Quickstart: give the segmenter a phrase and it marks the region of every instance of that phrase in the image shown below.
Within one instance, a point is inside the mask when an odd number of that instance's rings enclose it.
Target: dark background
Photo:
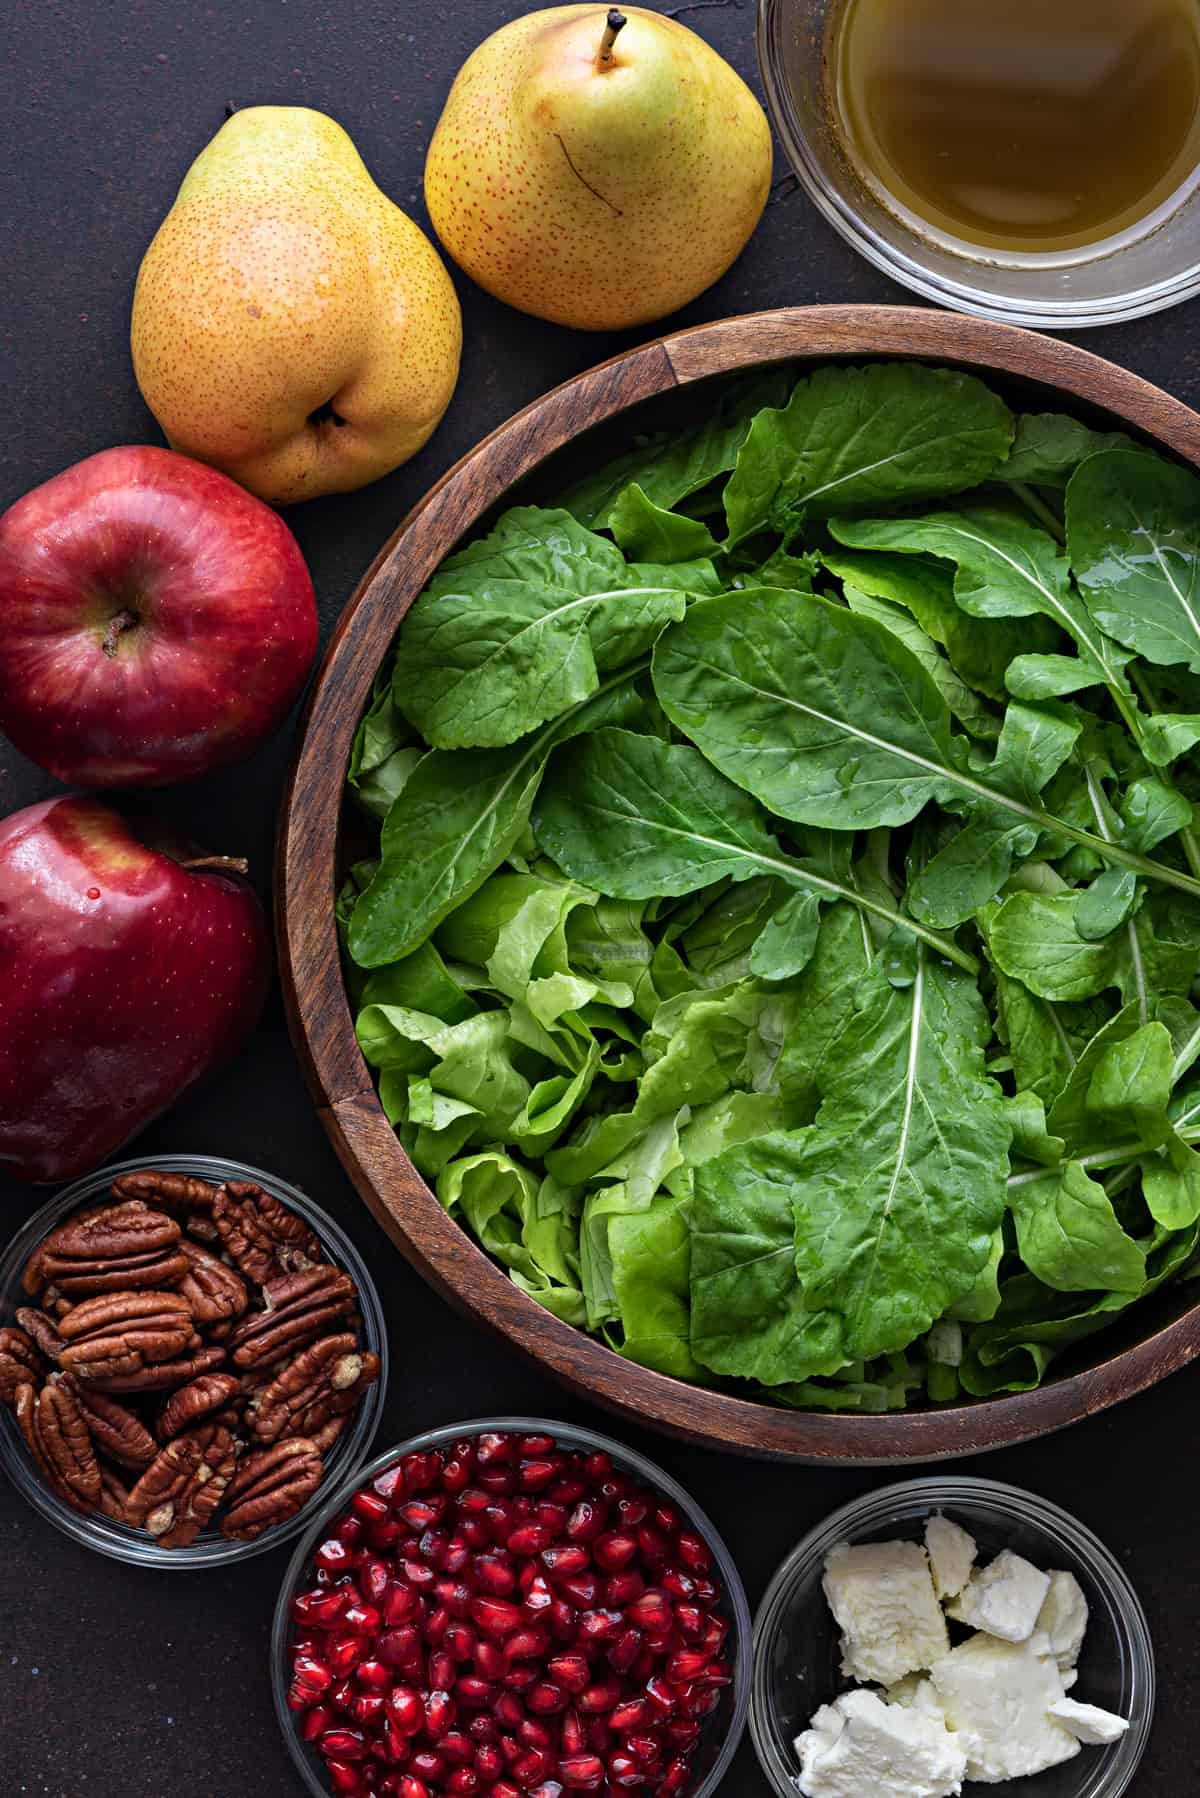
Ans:
[[[126,340],[137,264],[189,163],[220,125],[226,103],[301,103],[329,111],[348,129],[381,186],[425,225],[420,182],[425,148],[453,75],[479,39],[524,8],[493,0],[426,5],[375,0],[9,0],[0,55],[0,250],[1,507],[74,460],[114,443],[161,440],[132,380]],[[299,1798],[271,1708],[266,1655],[269,1623],[287,1551],[274,1551],[233,1572],[174,1575],[129,1570],[70,1544],[5,1488],[0,1491],[0,1798],[222,1798]],[[526,1411],[608,1426],[489,1337],[455,1317],[405,1265],[356,1199],[312,1113],[277,1003],[239,1063],[141,1137],[136,1152],[195,1151],[237,1156],[296,1181],[346,1225],[377,1272],[392,1332],[393,1370],[380,1446],[438,1423],[499,1411]],[[1147,1606],[1158,1649],[1160,1705],[1151,1749],[1133,1789],[1139,1798],[1195,1792],[1200,1755],[1200,1571],[1196,1549],[1195,1370],[1066,1435],[962,1467],[1038,1490],[1098,1530],[1127,1567]],[[460,386],[445,423],[415,462],[355,496],[312,503],[289,514],[314,573],[326,635],[376,548],[415,499],[459,455],[533,396],[637,339],[574,334],[506,310],[453,271],[465,309],[465,349]],[[778,1561],[828,1510],[889,1476],[745,1463],[625,1431],[701,1497],[731,1546],[754,1604]],[[681,325],[781,304],[905,298],[831,233],[782,169],[755,240],[730,275],[672,322]],[[248,855],[265,891],[277,798],[291,743],[286,734],[248,765],[171,796],[175,821],[213,850]],[[1088,344],[1191,401],[1200,399],[1196,306],[1087,336]],[[698,0],[676,10],[756,84],[751,0]],[[52,780],[0,743],[0,815],[55,791]],[[728,1798],[765,1798],[748,1741],[724,1787]],[[0,1182],[0,1199],[20,1218],[31,1195]]]

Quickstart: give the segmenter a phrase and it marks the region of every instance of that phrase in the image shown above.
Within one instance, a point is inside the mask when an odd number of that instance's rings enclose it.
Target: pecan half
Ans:
[[[324,1458],[347,1428],[351,1421],[351,1413],[347,1411],[339,1415],[334,1415],[318,1429],[313,1432],[309,1439],[319,1454]]]
[[[250,1182],[229,1181],[222,1188],[213,1205],[212,1216],[226,1251],[239,1270],[252,1282],[263,1286],[285,1273],[306,1271],[322,1261],[320,1242],[300,1215],[287,1210],[277,1198]]]
[[[326,1264],[268,1282],[262,1290],[266,1309],[242,1319],[230,1339],[233,1363],[240,1368],[272,1367],[326,1332],[331,1324],[356,1308],[357,1290],[351,1277],[332,1266]]]
[[[41,1362],[35,1342],[23,1328],[7,1326],[0,1329],[0,1402],[14,1404],[18,1388],[29,1383],[41,1383]]]
[[[115,1199],[141,1201],[152,1207],[189,1218],[195,1213],[210,1214],[220,1187],[198,1177],[144,1168],[122,1175],[112,1183],[112,1192]]]
[[[102,1465],[100,1470],[101,1478],[101,1489],[97,1507],[103,1515],[116,1522],[128,1523],[127,1507],[129,1494],[125,1485],[111,1469]]]
[[[67,1484],[61,1477],[43,1439],[41,1397],[33,1384],[24,1384],[17,1388],[13,1403],[16,1420],[27,1447],[46,1485],[63,1501],[75,1509],[86,1513],[94,1508],[94,1501],[86,1501],[73,1486]]]
[[[126,1511],[129,1522],[143,1527],[166,1548],[190,1545],[211,1519],[233,1476],[235,1461],[233,1443],[228,1431],[218,1425],[204,1424],[173,1439],[160,1452],[127,1497]]]
[[[129,1469],[139,1471],[150,1464],[158,1453],[158,1445],[136,1414],[110,1397],[85,1385],[74,1374],[53,1375],[52,1383],[58,1381],[69,1391],[81,1413],[96,1447],[112,1460]]]
[[[17,1324],[31,1338],[42,1355],[51,1362],[56,1362],[62,1345],[62,1338],[56,1322],[43,1311],[30,1307],[19,1307],[16,1312]]]
[[[60,1365],[90,1383],[106,1383],[115,1378],[138,1373],[148,1366],[172,1359],[188,1346],[194,1336],[191,1309],[187,1299],[176,1293],[125,1291],[92,1297],[73,1307],[59,1325],[65,1343],[60,1353]]]
[[[353,1410],[362,1391],[380,1375],[379,1357],[361,1351],[352,1333],[324,1337],[303,1349],[282,1367],[268,1386],[251,1400],[246,1415],[259,1442],[272,1443],[284,1436],[297,1435],[309,1438],[334,1416]]]
[[[215,1372],[202,1375],[176,1391],[167,1402],[157,1422],[156,1429],[160,1441],[166,1442],[201,1421],[223,1412],[239,1391],[241,1383],[236,1375]]]
[[[228,1490],[229,1509],[222,1524],[222,1534],[229,1538],[249,1541],[298,1514],[321,1483],[323,1471],[320,1457],[310,1440],[294,1438],[287,1441],[253,1451],[242,1458]]]
[[[27,1266],[23,1279],[24,1288],[33,1295],[48,1285],[67,1297],[77,1299],[106,1292],[173,1287],[184,1277],[188,1265],[177,1248],[182,1232],[176,1220],[135,1203],[107,1207],[71,1218],[43,1240]]]
[[[132,1394],[171,1391],[221,1366],[227,1357],[224,1348],[216,1345],[196,1348],[189,1344],[187,1352],[179,1358],[144,1367],[139,1371],[90,1382],[106,1393]]]
[[[100,1471],[88,1426],[72,1393],[63,1384],[52,1380],[43,1387],[36,1404],[36,1429],[43,1451],[58,1483],[70,1491],[83,1509],[95,1508],[101,1491]]]
[[[197,1243],[185,1240],[179,1246],[188,1263],[188,1269],[178,1289],[190,1302],[197,1327],[212,1333],[212,1328],[236,1321],[247,1309],[251,1298],[245,1283],[236,1271]]]

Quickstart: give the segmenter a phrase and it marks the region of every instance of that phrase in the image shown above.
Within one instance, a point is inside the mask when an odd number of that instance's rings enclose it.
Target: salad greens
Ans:
[[[1034,1387],[1061,1353],[1200,1262],[1200,764],[1200,482],[1129,440],[1053,414],[1016,418],[977,378],[909,363],[770,375],[729,387],[692,432],[645,440],[546,507],[519,505],[447,561],[410,610],[360,726],[347,782],[378,849],[354,867],[336,906],[361,1046],[404,1147],[445,1205],[532,1298],[634,1361],[686,1380],[742,1387],[794,1407],[874,1411]]]

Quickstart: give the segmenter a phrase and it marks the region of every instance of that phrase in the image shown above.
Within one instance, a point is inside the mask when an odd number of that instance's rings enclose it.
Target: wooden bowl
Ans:
[[[293,1039],[325,1128],[363,1200],[410,1262],[449,1300],[493,1328],[579,1393],[630,1419],[709,1446],[756,1455],[845,1464],[931,1461],[1013,1444],[1058,1429],[1143,1390],[1200,1354],[1200,1306],[1185,1288],[1169,1289],[1062,1362],[1039,1390],[946,1408],[870,1417],[796,1412],[691,1386],[625,1361],[595,1339],[555,1319],[519,1290],[445,1211],[410,1163],[384,1113],[354,1035],[333,920],[345,768],[371,683],[405,612],[447,554],[523,482],[523,497],[537,497],[541,465],[556,457],[550,492],[563,487],[585,431],[590,467],[622,447],[633,430],[679,421],[705,404],[694,384],[771,364],[846,358],[913,357],[975,369],[1026,410],[1068,409],[1103,427],[1117,425],[1200,467],[1200,416],[1146,382],[1072,345],[987,321],[917,308],[816,306],[749,315],[677,333],[628,352],[553,390],[493,433],[437,482],[382,549],[341,617],[311,694],[302,739],[284,798],[277,858],[277,927],[283,985]]]

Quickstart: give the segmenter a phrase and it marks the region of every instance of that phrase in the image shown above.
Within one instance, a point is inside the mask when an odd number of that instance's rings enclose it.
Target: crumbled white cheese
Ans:
[[[861,1690],[846,1694],[817,1712],[809,1729],[795,1741],[800,1763],[799,1790],[809,1798],[900,1798],[953,1798],[961,1792],[966,1763],[963,1750],[941,1722],[916,1710],[885,1704],[876,1694]]]
[[[944,1723],[944,1713],[931,1681],[926,1675],[913,1673],[886,1689],[885,1698],[888,1703],[918,1710],[935,1717]]]
[[[836,1546],[825,1559],[824,1591],[842,1634],[842,1671],[853,1679],[889,1686],[910,1672],[925,1669],[948,1652],[949,1638],[924,1549],[917,1543],[899,1541]]]
[[[1060,1668],[1066,1673],[1076,1665],[1085,1637],[1089,1615],[1087,1601],[1078,1580],[1068,1571],[1051,1571],[1049,1589],[1037,1619],[1036,1628],[1048,1635]]]
[[[975,1539],[960,1526],[940,1513],[929,1516],[925,1531],[925,1543],[930,1563],[935,1591],[940,1600],[957,1597],[969,1580],[974,1565],[977,1549]]]
[[[975,1572],[967,1584],[947,1608],[948,1616],[1010,1643],[1025,1642],[1033,1633],[1050,1587],[1050,1577],[1010,1550],[1005,1550],[988,1566]]]
[[[1038,1634],[1018,1644],[984,1634],[975,1634],[932,1667],[931,1678],[951,1732],[966,1753],[966,1778],[988,1784],[1029,1776],[1071,1759],[1080,1752],[1080,1743],[1063,1724],[1050,1715],[1050,1708],[1064,1699],[1061,1677],[1047,1637]]]
[[[1082,1743],[1089,1745],[1108,1745],[1120,1739],[1128,1730],[1129,1722],[1114,1713],[1064,1697],[1050,1706],[1050,1714]]]

